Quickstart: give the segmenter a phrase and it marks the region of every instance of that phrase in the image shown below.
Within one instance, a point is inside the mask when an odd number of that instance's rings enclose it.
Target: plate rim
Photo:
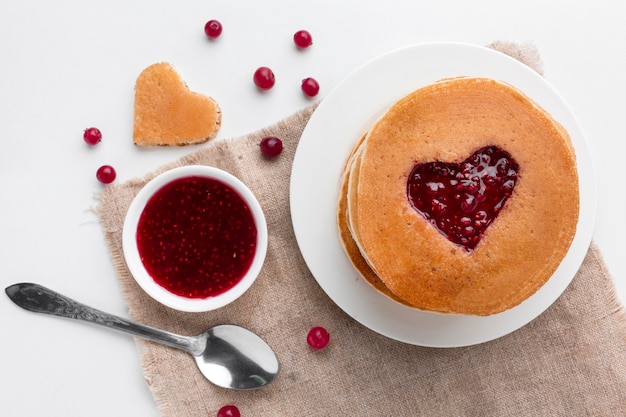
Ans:
[[[595,218],[597,195],[596,175],[586,138],[571,108],[549,82],[534,70],[514,58],[488,47],[459,42],[426,42],[409,45],[389,51],[364,63],[349,74],[319,103],[302,133],[294,157],[289,189],[291,218],[297,243],[309,270],[322,289],[337,306],[362,325],[384,336],[406,343],[428,347],[461,347],[491,341],[521,328],[540,315],[554,303],[570,284],[583,261],[591,241]],[[305,159],[309,139],[326,116],[325,111],[341,104],[344,99],[341,95],[362,77],[371,77],[369,73],[392,62],[433,52],[449,57],[450,52],[468,54],[473,59],[477,57],[487,58],[503,65],[504,71],[512,71],[511,78],[523,77],[512,84],[526,92],[520,85],[527,83],[550,99],[550,104],[567,120],[564,124],[570,133],[576,153],[581,201],[576,235],[565,258],[551,279],[535,294],[518,306],[498,314],[485,317],[458,315],[448,315],[417,310],[395,303],[366,283],[350,265],[357,277],[355,289],[372,298],[375,308],[390,302],[398,306],[398,311],[407,310],[406,316],[455,324],[451,328],[458,329],[463,325],[484,327],[496,322],[500,325],[497,331],[486,332],[480,336],[463,334],[457,338],[436,340],[402,331],[407,328],[404,323],[386,323],[356,314],[354,306],[347,305],[330,287],[325,277],[320,277],[321,272],[306,242],[308,238],[301,215],[299,183],[303,181],[300,169]],[[401,80],[399,90],[406,90],[404,94],[372,106],[378,108],[378,113],[366,115],[371,123],[395,101],[422,85],[405,86],[410,82]],[[316,166],[323,166],[324,162],[338,163],[331,156],[317,155]],[[353,132],[351,146],[370,124],[364,122],[359,131]],[[446,77],[439,77],[428,82],[428,76],[417,75],[425,80],[422,86]],[[340,172],[336,172],[334,199],[339,185]],[[339,240],[333,215],[333,225],[336,245]],[[423,72],[432,71],[432,63],[428,62]],[[340,247],[344,265],[348,258]],[[507,320],[516,324],[506,327]],[[484,73],[491,73],[493,69],[487,68]],[[541,306],[532,305],[539,299]],[[541,100],[528,94],[542,105]],[[554,289],[556,275],[558,288]],[[358,288],[364,285],[370,289]],[[343,161],[348,155],[344,152]],[[389,301],[380,301],[380,297]]]

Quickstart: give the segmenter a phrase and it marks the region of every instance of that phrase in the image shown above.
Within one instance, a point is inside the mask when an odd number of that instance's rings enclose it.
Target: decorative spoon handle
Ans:
[[[96,309],[82,304],[56,292],[40,285],[29,283],[19,283],[7,287],[5,291],[9,298],[17,305],[29,311],[63,317],[92,323],[118,330],[146,339],[184,350],[189,353],[196,354],[202,343],[195,337],[185,337],[134,322]]]

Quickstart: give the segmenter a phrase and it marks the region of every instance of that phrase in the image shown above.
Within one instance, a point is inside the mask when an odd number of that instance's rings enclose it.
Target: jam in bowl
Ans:
[[[248,290],[258,275],[265,259],[268,238],[266,221],[260,205],[249,188],[236,177],[222,170],[207,166],[194,165],[175,168],[159,175],[150,181],[140,190],[130,206],[125,219],[123,234],[123,251],[129,270],[142,289],[152,297],[166,306],[182,311],[194,312],[209,311],[222,307],[235,300]]]

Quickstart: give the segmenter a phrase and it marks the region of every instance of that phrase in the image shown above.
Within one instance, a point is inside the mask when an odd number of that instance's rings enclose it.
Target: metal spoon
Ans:
[[[272,382],[278,374],[280,368],[277,356],[268,344],[257,335],[246,329],[235,325],[218,325],[196,336],[182,336],[133,322],[84,305],[40,285],[29,283],[18,283],[6,288],[5,292],[14,303],[26,310],[89,322],[121,331],[185,351],[195,357],[199,369],[208,380],[220,387],[241,390],[260,388]]]

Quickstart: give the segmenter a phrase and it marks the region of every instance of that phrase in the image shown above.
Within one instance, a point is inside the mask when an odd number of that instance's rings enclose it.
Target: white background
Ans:
[[[105,2],[22,0],[0,4],[0,283],[2,288],[19,281],[36,281],[103,310],[126,317],[126,310],[97,218],[91,210],[102,187],[95,178],[95,170],[104,163],[116,167],[119,182],[142,175],[196,148],[140,149],[132,145],[133,87],[140,70],[155,62],[168,61],[177,68],[191,89],[215,97],[223,111],[223,126],[217,138],[236,137],[263,127],[312,103],[299,90],[300,79],[313,75],[321,84],[320,99],[357,67],[393,49],[425,41],[459,41],[485,45],[495,40],[535,43],[542,55],[546,77],[571,106],[587,136],[598,175],[599,198],[594,240],[600,247],[622,300],[626,300],[624,240],[626,236],[624,185],[626,75],[626,3],[620,0],[574,2],[563,0],[530,0],[515,3],[492,0],[428,2],[424,0],[346,1],[206,1],[109,0]],[[0,413],[3,417],[44,415],[51,416],[157,416],[156,408],[143,379],[133,338],[91,326],[25,312],[0,295]],[[261,64],[275,69],[277,86],[267,94],[260,94],[251,82],[252,72]],[[208,41],[202,32],[205,21],[214,18],[224,23],[224,34],[215,42]],[[292,43],[293,32],[305,28],[313,34],[314,46],[299,52]],[[82,142],[83,130],[91,125],[102,129],[105,138],[92,149]]]

